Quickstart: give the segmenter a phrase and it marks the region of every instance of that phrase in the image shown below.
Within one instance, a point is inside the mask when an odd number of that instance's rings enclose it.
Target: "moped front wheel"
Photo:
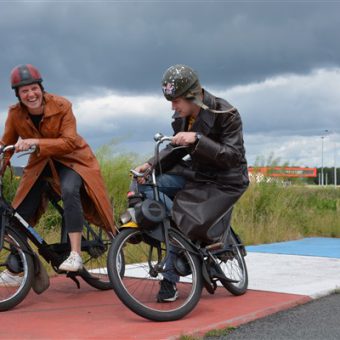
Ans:
[[[200,298],[203,285],[201,271],[201,264],[199,258],[187,249],[185,239],[175,232],[169,229],[169,243],[172,254],[171,259],[166,263],[165,271],[161,272],[155,270],[155,265],[166,255],[166,246],[164,242],[160,242],[151,238],[139,228],[123,229],[113,241],[108,254],[108,272],[114,291],[122,302],[131,310],[137,314],[147,319],[155,321],[171,321],[179,319],[188,314],[196,305]],[[173,301],[163,302],[159,302],[158,294],[160,289],[160,283],[168,269],[171,268],[171,273],[176,275],[179,280],[176,285],[178,297]],[[120,257],[122,253],[124,257],[124,276],[121,275],[120,262]]]

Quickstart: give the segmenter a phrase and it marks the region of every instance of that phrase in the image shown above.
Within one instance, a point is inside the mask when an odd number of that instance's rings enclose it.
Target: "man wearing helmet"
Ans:
[[[159,170],[158,183],[161,192],[165,194],[163,198],[175,224],[187,235],[193,240],[198,241],[204,244],[217,242],[230,221],[233,204],[238,200],[245,191],[249,184],[242,129],[242,122],[238,111],[226,101],[211,94],[202,88],[196,72],[191,68],[185,65],[174,65],[166,70],[162,80],[162,87],[165,98],[172,103],[172,108],[174,112],[172,126],[175,133],[171,143],[161,152],[159,164],[154,164],[153,158],[135,169],[140,172],[147,172],[153,165]],[[171,258],[167,263],[160,290],[157,298],[159,302],[173,301],[177,299],[176,283],[179,278],[173,269]],[[145,179],[139,181],[139,189],[152,199],[152,191],[149,186],[143,186]],[[179,146],[185,146],[186,148],[175,149]]]
[[[1,145],[15,144],[15,152],[25,151],[35,144],[37,150],[30,157],[26,166],[12,205],[25,220],[34,225],[46,209],[47,197],[44,191],[47,178],[50,182],[53,188],[61,197],[64,207],[64,219],[71,245],[71,254],[58,268],[65,271],[77,271],[82,268],[81,249],[81,237],[83,226],[83,215],[92,223],[114,233],[114,227],[113,212],[100,171],[99,165],[92,151],[86,142],[77,132],[75,118],[69,101],[62,97],[45,92],[42,83],[42,78],[39,71],[31,64],[16,66],[11,73],[11,84],[19,101],[18,103],[10,107],[7,118],[3,135],[0,141]],[[11,272],[4,275],[10,276]]]

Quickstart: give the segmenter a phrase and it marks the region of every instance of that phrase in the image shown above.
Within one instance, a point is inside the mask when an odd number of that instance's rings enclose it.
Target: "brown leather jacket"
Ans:
[[[0,143],[7,145],[16,143],[19,137],[23,139],[34,138],[39,138],[39,150],[30,156],[27,166],[26,166],[12,205],[16,209],[24,199],[47,164],[51,167],[53,175],[53,187],[60,195],[60,186],[59,179],[54,167],[53,160],[57,161],[74,170],[82,177],[85,189],[80,192],[85,216],[88,221],[109,231],[115,232],[115,228],[113,216],[113,211],[100,170],[99,165],[90,147],[82,137],[77,134],[75,118],[72,111],[71,103],[63,97],[46,93],[44,97],[45,107],[39,130],[36,129],[28,114],[27,110],[22,104],[18,103],[10,107],[3,134]],[[30,223],[35,224],[47,207],[46,198],[43,194],[40,207],[34,219]]]

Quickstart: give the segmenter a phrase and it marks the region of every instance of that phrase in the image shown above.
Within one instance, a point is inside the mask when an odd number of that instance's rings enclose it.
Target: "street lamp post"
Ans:
[[[334,145],[334,187],[337,188],[337,175],[336,160],[336,153],[337,149],[336,140],[335,138]]]
[[[336,140],[336,135],[335,131],[325,129],[324,132],[326,134],[330,134],[330,133],[334,134],[334,186],[336,189],[337,185],[337,176],[336,159],[336,153],[337,149]],[[323,148],[322,150],[322,160],[323,158]],[[320,137],[323,138],[324,138],[324,136]],[[323,163],[323,160],[322,161]]]
[[[324,136],[321,136],[322,142],[321,158],[321,186],[324,186],[324,176],[323,161],[324,145]]]

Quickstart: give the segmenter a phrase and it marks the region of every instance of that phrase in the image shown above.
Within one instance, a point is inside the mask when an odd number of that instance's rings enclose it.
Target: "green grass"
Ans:
[[[226,335],[231,334],[229,333],[233,331],[237,328],[229,326],[224,328],[218,329],[214,329],[206,333],[205,332],[204,338],[211,337],[217,337]]]
[[[284,187],[279,184],[261,183],[259,184],[252,184],[236,205],[234,210],[232,224],[235,230],[239,233],[246,244],[253,244],[273,242],[296,239],[311,236],[340,237],[340,190],[333,187],[314,187],[299,185]],[[103,147],[97,154],[98,158],[109,195],[114,204],[115,216],[117,221],[119,216],[126,208],[126,194],[129,189],[131,178],[129,174],[129,169],[142,162],[137,155],[131,154],[124,155],[112,154],[109,147]],[[61,219],[57,212],[51,206],[39,222],[37,228],[46,238],[58,239],[59,227]],[[11,180],[8,171],[5,177],[5,195],[10,201],[13,197],[18,183],[18,179]]]
[[[178,338],[181,340],[202,340],[202,337],[198,336],[188,335],[182,335]]]
[[[211,330],[205,333],[204,336],[192,335],[182,335],[178,338],[181,340],[210,340],[224,336],[225,336],[229,335],[232,331],[236,329],[235,327],[230,326],[223,328],[219,329]]]
[[[328,188],[311,188],[304,186],[294,186],[284,187],[278,184],[260,183],[262,184],[252,184],[247,191],[236,205],[234,211],[232,223],[234,227],[240,234],[246,244],[252,244],[265,243],[296,239],[308,236],[340,237],[340,221],[339,217],[340,207],[340,190],[332,187]]]
[[[209,331],[205,334],[203,339],[210,338],[225,336],[227,336],[232,331],[236,329],[237,328],[233,327],[230,326],[225,328],[220,329],[212,330]]]

